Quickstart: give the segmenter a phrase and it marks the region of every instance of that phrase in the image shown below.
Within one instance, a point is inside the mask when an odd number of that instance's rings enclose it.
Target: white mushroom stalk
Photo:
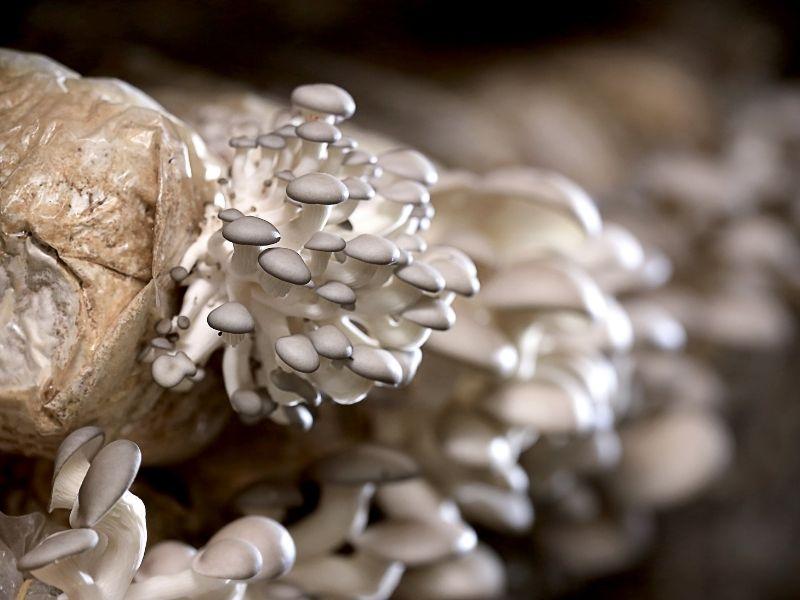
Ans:
[[[180,313],[157,324],[159,339],[142,352],[141,359],[152,363],[153,377],[161,386],[183,392],[202,377],[202,366],[217,349],[226,346],[224,365],[225,386],[234,408],[250,422],[267,417],[279,423],[311,427],[315,405],[323,398],[346,405],[362,400],[374,385],[396,387],[412,381],[419,361],[419,350],[433,331],[447,330],[455,323],[454,297],[474,295],[478,288],[476,268],[462,253],[442,247],[429,247],[417,234],[429,226],[432,215],[428,188],[437,181],[436,169],[422,154],[402,148],[374,156],[343,135],[336,125],[353,115],[356,106],[347,92],[329,84],[300,86],[293,92],[291,114],[255,138],[237,137],[229,142],[235,151],[228,179],[222,181],[220,204],[208,207],[200,236],[172,272],[174,281],[187,288]]]
[[[104,433],[95,427],[85,427],[72,432],[62,443],[56,457],[50,510],[65,509],[70,510],[69,523],[72,528],[47,537],[20,560],[20,568],[31,571],[34,577],[63,591],[70,600],[122,600],[142,560],[147,537],[144,506],[139,498],[128,491],[142,461],[138,446],[126,440],[117,440],[103,447]]]

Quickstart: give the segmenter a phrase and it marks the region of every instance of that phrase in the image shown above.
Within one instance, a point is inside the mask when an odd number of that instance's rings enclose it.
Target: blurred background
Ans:
[[[172,87],[204,93],[243,88],[283,97],[298,83],[321,80],[347,87],[360,104],[356,122],[419,148],[447,167],[479,171],[519,164],[556,169],[578,181],[594,196],[603,212],[667,254],[673,263],[672,282],[659,298],[688,328],[690,352],[715,368],[725,389],[720,409],[735,434],[736,456],[727,474],[701,499],[658,515],[655,541],[642,562],[622,572],[578,584],[553,578],[547,566],[535,563],[531,574],[529,544],[487,537],[509,563],[514,597],[627,598],[800,598],[800,393],[800,343],[795,335],[800,295],[798,236],[800,217],[800,91],[794,81],[800,67],[798,47],[800,5],[789,2],[639,2],[463,3],[408,1],[140,1],[33,1],[4,6],[1,45],[46,54],[83,74],[119,77],[143,88],[170,107]]]

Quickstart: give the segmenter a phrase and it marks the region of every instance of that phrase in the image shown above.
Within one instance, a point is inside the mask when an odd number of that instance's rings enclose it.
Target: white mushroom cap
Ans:
[[[277,247],[273,247],[265,250],[260,253],[258,258],[258,262],[263,271],[283,281],[296,285],[306,285],[311,279],[311,272],[302,257],[295,251],[289,248]]]
[[[362,201],[371,200],[375,195],[375,191],[371,185],[361,178],[355,177],[346,177],[343,181],[349,192],[349,199],[353,200]]]
[[[154,381],[163,388],[171,388],[176,386],[182,382],[186,377],[190,377],[196,374],[198,370],[196,366],[183,351],[178,351],[175,355],[165,354],[157,357],[152,364],[151,370]]]
[[[237,540],[249,543],[256,549],[262,561],[258,574],[250,576],[256,579],[271,579],[281,576],[290,570],[295,562],[296,552],[294,542],[286,529],[274,520],[262,516],[250,515],[238,519],[230,523],[218,531],[209,541],[209,545],[224,540]]]
[[[208,545],[197,554],[191,563],[193,571],[203,576],[220,579],[245,580],[255,577],[262,569],[262,557],[256,548],[250,543],[237,539],[220,539],[210,541]]]
[[[302,204],[319,205],[332,205],[341,203],[348,199],[349,195],[348,188],[338,179],[330,174],[314,172],[303,175],[294,179],[287,185],[286,194],[291,199]]]
[[[305,249],[323,252],[338,252],[344,250],[346,243],[340,236],[329,232],[319,231],[314,233],[304,246]]]
[[[331,302],[341,305],[352,305],[356,300],[356,294],[349,286],[337,281],[329,281],[324,284],[316,288],[315,291],[319,296]]]
[[[363,443],[351,446],[321,459],[312,466],[312,473],[319,481],[348,485],[359,485],[367,483],[387,483],[405,480],[417,476],[419,472],[419,466],[410,457],[396,450],[381,446]]]
[[[407,180],[401,180],[381,190],[381,195],[391,201],[404,204],[419,205],[430,203],[430,194],[425,186],[415,181]]]
[[[327,358],[335,360],[339,360],[348,358],[352,355],[353,347],[346,335],[334,325],[325,325],[309,332],[307,334],[318,354]]]
[[[352,116],[355,111],[355,103],[351,95],[340,87],[330,84],[309,84],[296,87],[291,94],[291,103],[295,106],[323,114],[333,115],[341,119],[346,119]]]
[[[385,172],[395,175],[404,179],[409,179],[430,186],[436,183],[438,179],[438,175],[436,170],[432,163],[422,154],[416,150],[406,149],[398,149],[385,152],[380,155],[378,162]]]
[[[207,322],[209,326],[217,331],[234,334],[244,334],[253,332],[255,328],[255,321],[246,307],[242,304],[238,302],[226,302],[211,311],[207,317]]]
[[[302,334],[294,334],[294,335],[283,337],[276,340],[275,346],[275,350],[277,354],[287,365],[296,370],[305,373],[310,373],[316,371],[319,367],[319,357],[310,339]]]
[[[194,547],[179,541],[168,540],[160,542],[149,548],[138,570],[135,578],[137,582],[156,576],[176,574],[190,567],[197,551]]]
[[[243,216],[232,221],[225,223],[222,229],[222,234],[225,239],[235,244],[257,246],[270,245],[278,242],[281,238],[280,232],[269,222],[256,216]]]
[[[388,520],[369,526],[363,534],[353,540],[353,544],[359,549],[364,550],[388,560],[396,560],[410,567],[426,564],[451,556],[466,553],[475,548],[478,539],[473,529],[463,524],[444,521]]]
[[[102,448],[93,459],[79,490],[77,506],[73,508],[69,523],[74,527],[92,527],[107,514],[128,490],[133,482],[141,464],[141,451],[136,444],[127,440],[117,440]]]
[[[330,144],[335,142],[341,138],[341,131],[336,127],[324,121],[317,120],[315,121],[309,121],[297,126],[296,131],[297,136],[302,139],[313,142]]]
[[[93,548],[98,544],[99,538],[94,529],[78,528],[58,532],[47,537],[31,550],[21,557],[17,563],[17,567],[23,571],[37,570],[62,559],[79,554]]]
[[[399,250],[395,244],[389,240],[372,234],[362,234],[349,241],[348,241],[344,251],[346,255],[357,260],[370,264],[381,265],[388,265],[397,262],[400,255]]]
[[[399,385],[403,378],[402,368],[398,361],[386,350],[364,345],[357,345],[353,347],[351,360],[344,363],[348,368],[361,377],[393,386]]]

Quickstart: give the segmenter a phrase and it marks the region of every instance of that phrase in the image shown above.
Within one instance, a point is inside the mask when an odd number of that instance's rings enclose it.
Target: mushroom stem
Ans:
[[[197,598],[224,588],[244,587],[245,584],[237,584],[228,580],[202,576],[190,569],[186,569],[176,574],[155,576],[144,581],[132,584],[124,596],[124,600],[175,600],[187,598]]]
[[[60,590],[70,599],[89,600],[104,600],[100,590],[94,586],[92,578],[82,570],[77,556],[63,559],[31,572],[36,579]]]
[[[305,204],[302,209],[299,215],[290,222],[290,227],[287,227],[287,235],[282,242],[283,246],[299,251],[303,245],[314,233],[323,229],[332,210],[332,206],[321,204]]]
[[[253,389],[253,379],[249,363],[250,354],[252,349],[252,339],[248,337],[240,343],[235,346],[226,346],[224,351],[222,364],[224,384],[227,395],[230,399],[236,391],[244,389]]]
[[[298,560],[302,561],[335,550],[346,541],[361,532],[366,526],[369,504],[375,490],[374,484],[348,485],[328,483],[323,484],[319,504],[312,514],[289,528],[289,532],[296,545]]]

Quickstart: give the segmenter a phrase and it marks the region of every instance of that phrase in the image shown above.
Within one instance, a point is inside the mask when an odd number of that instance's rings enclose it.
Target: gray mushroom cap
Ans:
[[[233,334],[245,334],[254,331],[255,327],[255,321],[247,308],[241,303],[232,301],[224,303],[211,311],[207,317],[207,322],[210,327],[221,332]]]
[[[421,236],[414,234],[404,234],[406,233],[397,236],[394,241],[400,249],[412,252],[424,252],[427,248],[427,242]]]
[[[311,272],[302,257],[295,251],[288,248],[276,247],[267,249],[260,253],[258,259],[258,263],[265,272],[285,282],[297,285],[306,285],[311,279]]]
[[[189,273],[187,269],[181,266],[177,266],[170,269],[169,273],[172,280],[177,283],[181,282],[188,277]]]
[[[186,377],[195,375],[197,372],[197,367],[184,352],[179,351],[174,355],[164,354],[156,358],[152,364],[151,371],[153,378],[161,387],[168,388],[176,386]]]
[[[480,284],[476,275],[454,261],[442,259],[434,259],[429,262],[442,276],[445,281],[445,288],[463,296],[469,297],[474,295],[480,290]]]
[[[248,542],[236,539],[211,540],[208,545],[196,555],[192,562],[192,569],[197,573],[204,576],[221,579],[244,580],[254,577],[262,570],[262,557],[256,548]]]
[[[236,412],[243,415],[252,417],[259,416],[262,412],[263,406],[261,397],[256,391],[250,390],[244,390],[240,389],[235,391],[230,398],[231,405]]]
[[[256,147],[256,139],[248,136],[237,136],[229,139],[229,146],[233,148],[239,149],[243,148],[247,149],[251,149]]]
[[[415,461],[407,455],[396,450],[381,446],[363,443],[351,446],[318,460],[311,468],[311,475],[319,481],[347,485],[358,485],[366,483],[387,483],[400,481],[416,477],[419,473],[419,468]]]
[[[375,190],[370,184],[361,178],[353,177],[346,177],[343,181],[349,192],[349,199],[353,200],[362,201],[371,200],[375,195]]]
[[[421,290],[432,293],[437,293],[443,290],[446,282],[438,271],[429,265],[420,262],[419,261],[395,270],[395,275],[401,280]]]
[[[30,571],[42,568],[59,560],[82,553],[95,547],[99,540],[99,536],[94,530],[86,528],[77,528],[58,532],[47,537],[34,548],[21,557],[17,564],[18,568],[23,571]]]
[[[399,250],[394,243],[384,238],[370,234],[362,234],[347,242],[344,252],[347,256],[366,263],[378,265],[389,265],[397,262],[400,256]]]
[[[304,248],[311,250],[325,252],[338,252],[344,249],[346,244],[344,240],[339,236],[330,232],[318,231],[305,243]]]
[[[135,478],[141,463],[141,451],[135,443],[127,440],[117,440],[102,448],[93,459],[79,490],[77,511],[70,523],[75,527],[92,527],[104,517],[128,490]]]
[[[297,126],[296,131],[297,136],[304,140],[319,143],[333,143],[340,139],[342,135],[340,130],[336,127],[324,121],[317,120],[315,121],[309,121]]]
[[[356,106],[352,96],[345,90],[333,84],[313,84],[301,85],[294,89],[291,95],[291,103],[295,106],[318,113],[332,115],[345,120],[354,114]]]
[[[318,354],[327,358],[335,360],[340,360],[348,358],[352,355],[353,347],[346,335],[334,325],[326,325],[309,332],[307,334]]]
[[[275,176],[283,181],[289,182],[293,181],[296,177],[292,171],[287,169],[282,170],[277,172]]]
[[[315,289],[316,294],[329,301],[343,306],[352,305],[356,299],[356,294],[350,287],[343,283],[336,281],[329,281]]]
[[[348,166],[356,167],[376,164],[378,161],[377,157],[373,154],[367,151],[359,149],[356,149],[346,154],[342,162],[343,165]]]
[[[231,222],[240,218],[244,216],[244,215],[240,210],[233,208],[222,209],[218,214],[218,218],[226,223]]]
[[[421,326],[441,331],[449,329],[455,322],[455,313],[451,306],[438,299],[422,298],[409,308],[402,312],[402,317]]]
[[[378,159],[378,163],[386,172],[405,179],[413,180],[428,186],[435,184],[438,179],[438,173],[430,160],[421,153],[415,150],[409,149],[397,149],[385,152],[380,155]]]
[[[302,334],[297,334],[284,337],[278,339],[275,344],[275,350],[277,354],[287,365],[296,370],[305,373],[310,373],[315,371],[319,366],[319,356],[313,346],[309,338]]]
[[[271,223],[258,217],[248,215],[239,218],[225,224],[222,229],[222,234],[225,239],[235,244],[259,246],[274,244],[281,240],[281,235],[277,228]]]
[[[218,531],[209,542],[209,546],[224,540],[232,540],[243,541],[253,546],[257,551],[262,560],[257,579],[272,579],[285,573],[293,566],[296,556],[296,549],[293,541],[287,530],[274,520],[262,516],[250,515],[238,519],[230,523]]]
[[[272,150],[282,150],[286,145],[286,141],[285,137],[275,133],[266,134],[260,135],[255,139],[258,146]]]
[[[344,364],[355,373],[367,379],[394,386],[399,385],[403,378],[402,367],[394,357],[386,350],[363,345],[355,345],[353,349],[351,359]]]
[[[350,150],[354,149],[358,147],[358,142],[352,138],[347,136],[344,136],[333,144],[333,147],[338,148],[345,150]]]
[[[314,172],[303,175],[292,180],[286,188],[286,193],[289,198],[299,203],[315,205],[331,205],[338,204],[348,199],[349,192],[346,186],[337,178],[332,175],[325,173]]]
[[[430,203],[430,194],[426,187],[416,181],[408,180],[402,180],[393,184],[385,189],[381,189],[381,194],[387,199],[391,201],[406,204],[410,204],[416,206]]]
[[[87,426],[77,429],[64,438],[59,447],[55,458],[53,479],[55,480],[65,463],[78,452],[82,453],[86,460],[91,461],[103,445],[105,438],[104,432],[100,428],[93,426]]]

